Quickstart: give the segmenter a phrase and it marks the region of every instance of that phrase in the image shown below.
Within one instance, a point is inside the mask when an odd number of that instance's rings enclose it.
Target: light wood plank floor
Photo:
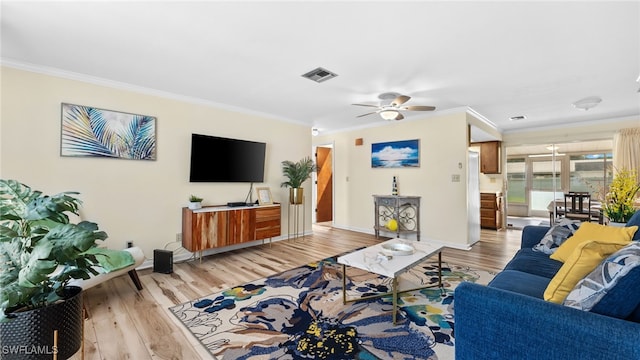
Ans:
[[[191,335],[186,335],[167,308],[174,305],[246,282],[261,278],[317,260],[382,241],[371,235],[315,225],[313,236],[308,236],[302,241],[282,241],[205,257],[202,261],[190,261],[174,264],[174,274],[153,273],[150,269],[139,271],[139,275],[144,287],[139,293],[126,275],[109,281],[86,291],[83,298],[89,315],[85,323],[84,359],[212,359],[209,354]],[[448,249],[443,250],[443,260],[478,268],[498,271],[503,268],[519,247],[521,230],[509,230],[500,231],[481,230],[481,240],[468,251]],[[81,359],[80,352],[72,358]]]

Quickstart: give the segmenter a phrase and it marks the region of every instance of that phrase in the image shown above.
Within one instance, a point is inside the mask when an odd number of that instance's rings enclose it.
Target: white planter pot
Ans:
[[[625,227],[626,225],[626,223],[612,222],[611,220],[608,224],[609,226],[620,227]]]
[[[202,207],[201,202],[189,202],[189,206],[188,204],[189,209],[193,210],[200,209]]]

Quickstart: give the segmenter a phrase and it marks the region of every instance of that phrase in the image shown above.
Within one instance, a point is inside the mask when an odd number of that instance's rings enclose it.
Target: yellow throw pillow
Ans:
[[[560,304],[562,303],[578,282],[589,274],[607,257],[627,245],[630,241],[618,241],[618,242],[594,240],[580,243],[574,250],[567,260],[552,279],[544,293],[544,300]]]
[[[606,226],[594,223],[583,222],[574,234],[558,247],[558,250],[550,256],[550,258],[558,261],[565,262],[579,244],[587,241],[598,240],[611,243],[620,241],[624,241],[628,244],[631,240],[639,226],[621,227]]]

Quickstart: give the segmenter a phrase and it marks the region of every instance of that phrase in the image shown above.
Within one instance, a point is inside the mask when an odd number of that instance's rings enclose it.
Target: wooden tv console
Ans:
[[[281,208],[279,203],[268,205],[235,207],[221,206],[209,206],[194,210],[184,207],[182,211],[182,246],[190,252],[201,252],[208,249],[218,248],[245,243],[257,240],[270,239],[281,235]]]

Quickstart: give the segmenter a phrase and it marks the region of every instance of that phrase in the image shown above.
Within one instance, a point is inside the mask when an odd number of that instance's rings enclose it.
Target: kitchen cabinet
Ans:
[[[501,141],[489,141],[487,142],[476,143],[480,145],[480,171],[485,174],[501,174]]]
[[[480,224],[482,228],[496,229],[502,229],[502,193],[480,193]]]

